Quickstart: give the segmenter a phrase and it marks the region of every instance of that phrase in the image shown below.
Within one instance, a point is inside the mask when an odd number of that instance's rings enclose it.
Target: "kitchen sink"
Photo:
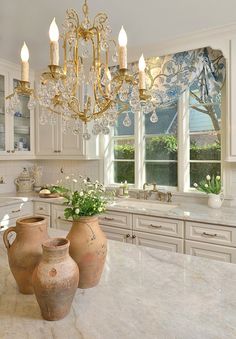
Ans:
[[[150,201],[130,200],[124,200],[122,201],[118,201],[113,204],[114,207],[118,207],[142,210],[148,210],[165,211],[169,211],[179,206],[177,205],[166,203],[164,203],[156,201]]]

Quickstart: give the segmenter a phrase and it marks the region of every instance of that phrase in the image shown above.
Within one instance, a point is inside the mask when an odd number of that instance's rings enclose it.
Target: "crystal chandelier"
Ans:
[[[139,61],[139,69],[128,70],[127,63],[127,35],[122,25],[118,39],[119,45],[117,49],[115,40],[111,38],[111,31],[107,15],[103,13],[97,14],[92,21],[89,17],[87,0],[85,1],[82,8],[83,12],[82,22],[74,9],[67,10],[61,38],[64,54],[62,67],[59,62],[59,31],[54,18],[49,28],[50,46],[50,64],[47,71],[42,74],[41,81],[37,94],[37,102],[43,107],[40,119],[40,124],[55,123],[58,114],[62,117],[64,133],[71,132],[75,134],[83,133],[84,139],[89,140],[91,136],[87,125],[93,120],[92,133],[96,135],[101,134],[109,134],[111,126],[115,125],[118,114],[126,112],[123,124],[128,127],[132,124],[128,112],[136,113],[141,111],[146,114],[154,111],[150,119],[154,123],[158,120],[155,111],[155,100],[151,94],[152,81],[150,72],[144,72],[148,68],[142,55]],[[28,76],[28,59],[22,58],[22,81],[28,82],[23,84],[27,89],[26,94],[30,96],[29,108],[33,107],[36,103],[35,93],[29,89]],[[17,102],[18,87],[11,97],[9,109],[13,112]],[[115,64],[119,63],[119,67],[108,67],[111,63]]]

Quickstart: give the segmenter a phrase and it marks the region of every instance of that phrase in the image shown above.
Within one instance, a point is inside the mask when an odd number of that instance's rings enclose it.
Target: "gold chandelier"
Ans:
[[[22,80],[19,85],[26,89],[26,94],[31,95],[29,104],[30,108],[38,102],[43,107],[40,119],[42,124],[53,123],[58,114],[62,116],[65,133],[71,129],[74,134],[83,133],[84,138],[88,140],[91,137],[87,127],[89,122],[94,121],[92,132],[96,134],[109,134],[109,126],[114,126],[118,114],[132,109],[133,113],[143,109],[148,113],[155,109],[150,90],[146,90],[146,65],[143,54],[139,61],[139,70],[128,71],[127,62],[127,35],[122,25],[118,39],[119,45],[117,49],[115,40],[110,37],[111,31],[107,15],[103,13],[97,14],[92,21],[89,17],[87,0],[85,0],[82,8],[83,17],[81,22],[77,12],[73,9],[67,10],[62,34],[60,34],[54,17],[49,29],[50,45],[50,64],[47,71],[42,74],[39,89],[36,97],[34,92],[29,89],[28,77],[29,67],[27,58],[22,57]],[[61,36],[64,54],[62,67],[59,62],[59,40]],[[11,97],[11,108],[13,108],[19,88]],[[127,112],[124,122],[125,127],[132,124]],[[112,63],[117,64],[119,60],[119,67],[109,67]],[[153,80],[149,79],[149,85]],[[28,47],[24,44],[24,49]]]

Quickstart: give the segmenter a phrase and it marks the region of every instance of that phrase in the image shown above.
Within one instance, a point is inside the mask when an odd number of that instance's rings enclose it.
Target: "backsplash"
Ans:
[[[41,184],[49,184],[54,183],[61,178],[72,174],[76,175],[80,174],[84,176],[88,177],[92,180],[97,180],[103,181],[103,174],[102,161],[96,160],[83,161],[79,160],[55,160],[34,160],[28,161],[24,160],[8,161],[0,161],[0,177],[3,176],[4,184],[0,184],[0,193],[9,193],[17,191],[14,181],[19,175],[25,166],[28,168],[36,164],[42,167],[42,180]],[[236,206],[236,163],[227,163],[226,178],[226,185],[228,190],[227,195],[233,197],[234,199],[230,201],[230,205]],[[206,199],[197,197],[186,197],[177,194],[174,200],[182,201],[189,200],[193,202],[200,199],[204,204]]]
[[[36,164],[42,167],[42,180],[41,184],[47,184],[56,183],[57,180],[71,174],[80,174],[84,176],[88,177],[92,180],[101,180],[101,176],[100,165],[98,160],[85,161],[71,160],[45,160],[29,161],[23,160],[25,161],[0,161],[0,177],[2,176],[4,180],[4,184],[0,184],[0,193],[8,193],[16,191],[16,187],[14,181],[19,175],[22,171],[24,167],[29,168]]]

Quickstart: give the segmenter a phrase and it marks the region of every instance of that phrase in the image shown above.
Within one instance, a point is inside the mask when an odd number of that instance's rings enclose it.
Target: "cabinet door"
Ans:
[[[67,231],[69,231],[72,225],[72,222],[65,219],[64,215],[64,211],[65,207],[60,205],[53,205],[52,203],[51,212],[51,227]]]
[[[203,243],[199,242],[191,241],[186,240],[188,241],[185,241],[185,250],[186,254],[194,255],[195,256],[202,257],[219,261],[227,262],[232,263],[236,263],[236,250],[235,248],[217,245]]]
[[[36,114],[36,124],[35,128],[36,132],[36,154],[39,155],[58,155],[59,153],[57,135],[58,122],[58,118],[55,119],[57,120],[53,122],[47,121],[49,120],[44,120],[43,116],[41,116],[42,113],[40,108],[38,108]]]
[[[8,145],[9,143],[7,129],[7,124],[6,105],[5,98],[7,94],[7,87],[8,77],[7,72],[0,68],[0,154],[2,155],[6,155],[6,152],[8,150]],[[9,152],[7,152],[7,153],[11,153]]]
[[[228,131],[227,136],[227,158],[226,160],[232,161],[236,161],[236,99],[235,95],[236,87],[236,38],[232,38],[230,43],[230,47],[229,74],[229,81],[228,81],[230,88],[229,93],[230,97],[230,101],[229,106],[227,112],[227,122],[226,127]]]
[[[81,133],[79,134],[75,134],[73,133],[73,129],[68,131],[65,130],[63,121],[62,117],[59,117],[58,124],[58,148],[60,155],[79,156],[83,156],[85,152],[84,151],[84,143],[83,138]]]
[[[101,228],[106,235],[108,239],[119,241],[121,242],[132,243],[132,232],[131,232],[128,230],[123,229],[115,227],[110,226],[100,225]]]
[[[12,117],[11,123],[10,138],[10,149],[11,153],[17,153],[17,155],[33,154],[34,152],[34,110],[28,110],[29,95],[19,95],[20,104],[18,108],[14,113]],[[11,87],[12,93],[15,87],[16,88],[19,83],[19,80],[15,78],[11,78]]]
[[[133,235],[133,243],[144,246],[156,248],[162,250],[164,250],[174,252],[183,253],[183,241],[184,240],[175,238],[147,233],[141,232],[135,232]]]

